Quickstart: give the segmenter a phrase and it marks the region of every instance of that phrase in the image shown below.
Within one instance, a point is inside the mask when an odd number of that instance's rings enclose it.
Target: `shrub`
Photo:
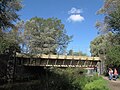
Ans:
[[[101,78],[97,80],[94,80],[93,82],[86,84],[84,90],[109,90],[109,88],[107,86],[107,82]]]
[[[39,78],[37,80],[36,77],[33,81],[33,77],[31,80],[31,76],[29,80],[25,80],[25,79],[24,77],[24,82],[18,83],[17,82],[13,84],[9,84],[0,86],[0,90],[84,90],[82,89],[87,90],[107,90],[109,89],[104,89],[106,85],[106,84],[103,79],[97,76],[98,75],[91,76],[87,76],[84,74],[85,70],[78,68],[68,68],[64,69],[56,68],[52,68],[50,69],[46,69],[44,70],[46,71],[41,73]],[[100,85],[100,87],[96,86],[99,84]],[[24,73],[25,77],[27,76]],[[105,83],[105,85],[103,83],[104,82]],[[100,84],[98,83],[102,83],[101,84]],[[34,76],[35,78],[35,75]],[[91,88],[92,87],[94,88]],[[102,87],[104,88],[101,88]]]

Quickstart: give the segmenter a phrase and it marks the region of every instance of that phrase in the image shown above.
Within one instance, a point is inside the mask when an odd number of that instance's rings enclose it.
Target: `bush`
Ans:
[[[17,82],[13,84],[9,84],[0,86],[0,90],[109,90],[107,89],[103,89],[105,88],[106,84],[104,85],[103,82],[104,82],[102,78],[98,77],[97,75],[91,76],[87,76],[83,73],[85,73],[85,70],[78,68],[68,68],[64,69],[56,68],[52,68],[48,69],[45,69],[45,73],[44,70],[37,79],[33,80],[33,77],[32,80],[30,76],[30,79],[28,81],[24,79],[23,81],[25,82],[17,83]],[[102,85],[103,83],[104,87],[104,88],[101,89]],[[99,87],[97,87],[98,84],[101,86]],[[93,89],[91,88],[92,86],[93,88]],[[35,73],[34,76],[35,78]],[[99,83],[101,83],[100,85]]]
[[[97,80],[94,80],[93,82],[86,84],[84,90],[109,90],[109,88],[107,86],[107,82],[101,78]]]

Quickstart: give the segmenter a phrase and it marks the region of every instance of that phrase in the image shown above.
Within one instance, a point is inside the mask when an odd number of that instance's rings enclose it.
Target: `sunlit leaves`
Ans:
[[[91,42],[90,47],[90,51],[92,56],[96,56],[105,55],[108,47],[113,45],[113,43],[117,41],[114,40],[114,36],[112,32],[110,32],[104,35],[101,35],[97,37],[92,41]]]
[[[24,34],[25,39],[26,43],[26,47],[28,48],[28,52],[31,53],[42,53],[47,54],[51,53],[55,54],[60,51],[61,52],[63,52],[66,47],[68,44],[71,38],[71,37],[67,35],[65,31],[64,26],[61,22],[61,20],[59,20],[56,18],[50,18],[46,19],[35,17],[29,20],[25,23]]]

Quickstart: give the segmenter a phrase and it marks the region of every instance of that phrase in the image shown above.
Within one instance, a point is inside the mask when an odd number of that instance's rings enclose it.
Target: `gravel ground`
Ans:
[[[108,85],[111,90],[120,90],[120,80],[118,78],[116,81],[112,80],[109,80],[108,77],[103,77],[104,79],[108,81]]]

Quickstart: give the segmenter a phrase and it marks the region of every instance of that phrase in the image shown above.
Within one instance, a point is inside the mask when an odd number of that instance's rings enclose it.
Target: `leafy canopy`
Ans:
[[[22,8],[21,1],[19,0],[0,0],[0,30],[5,30],[12,27],[13,28],[14,26],[13,22],[15,22],[18,18],[19,20],[19,17],[17,13],[16,12],[20,10]]]
[[[120,65],[119,58],[119,53],[118,49],[119,51],[120,41],[120,0],[105,0],[105,1],[102,8],[100,8],[100,11],[99,9],[98,14],[103,14],[105,15],[104,20],[105,21],[100,22],[99,20],[96,24],[96,28],[97,27],[99,31],[98,32],[106,37],[110,31],[111,32],[112,32],[113,35],[111,37],[105,38],[102,40],[107,43],[106,44],[104,47],[106,49],[102,51],[106,52],[105,53],[105,58],[104,58],[107,65],[110,65],[111,64],[115,66],[116,64],[117,66]],[[92,49],[91,50],[93,55],[94,51],[92,50],[100,49],[101,47],[97,47],[97,44],[95,45],[94,43],[98,42],[100,40],[95,41],[94,39],[93,42],[91,46]],[[104,44],[102,41],[101,44]],[[98,45],[99,46],[99,43]]]
[[[55,54],[59,52],[59,53],[63,53],[65,48],[66,48],[72,37],[67,35],[63,24],[60,22],[62,21],[56,18],[51,18],[45,19],[37,17],[33,17],[35,18],[31,18],[30,20],[25,23],[24,28],[24,41],[26,46],[25,46],[28,54],[29,53],[35,53],[33,54],[40,53],[48,54],[50,53]]]
[[[16,38],[17,34],[16,31],[17,29],[13,23],[14,23],[19,19],[19,15],[17,14],[17,10],[18,11],[22,8],[21,1],[19,0],[0,0],[0,53],[4,53],[6,49],[10,48],[8,49],[10,49],[11,45],[13,47],[18,47],[18,43],[16,42]]]
[[[106,56],[108,59],[106,62],[107,65],[109,66],[113,65],[111,66],[120,66],[120,46],[116,46],[109,48],[107,52]]]

